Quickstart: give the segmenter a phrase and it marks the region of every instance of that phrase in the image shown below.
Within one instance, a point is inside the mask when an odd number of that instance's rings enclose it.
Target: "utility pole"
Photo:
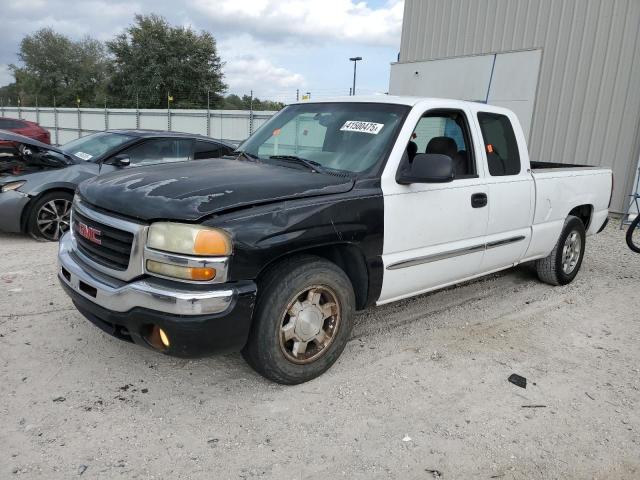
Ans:
[[[352,96],[356,96],[356,80],[357,62],[362,60],[363,58],[359,56],[355,57],[351,57],[349,60],[354,62],[353,84],[352,91]]]

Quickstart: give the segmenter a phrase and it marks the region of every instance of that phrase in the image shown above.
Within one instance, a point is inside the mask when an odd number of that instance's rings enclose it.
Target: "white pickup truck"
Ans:
[[[451,100],[376,96],[299,103],[287,107],[265,124],[230,157],[107,174],[80,185],[74,202],[71,231],[60,241],[60,281],[80,311],[96,325],[115,336],[175,356],[196,356],[237,348],[258,372],[280,383],[301,383],[319,375],[333,364],[347,344],[355,310],[396,301],[534,260],[540,279],[555,286],[572,282],[580,269],[587,237],[605,228],[614,178],[608,169],[530,161],[520,124],[512,111],[483,104]]]

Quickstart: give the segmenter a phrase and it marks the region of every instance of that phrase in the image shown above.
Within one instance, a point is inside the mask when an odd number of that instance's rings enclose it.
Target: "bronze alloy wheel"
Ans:
[[[297,293],[288,304],[282,317],[280,329],[279,342],[281,350],[287,360],[297,364],[305,364],[313,362],[322,356],[326,352],[333,341],[340,327],[341,315],[340,307],[335,293],[331,288],[321,285],[313,285]]]

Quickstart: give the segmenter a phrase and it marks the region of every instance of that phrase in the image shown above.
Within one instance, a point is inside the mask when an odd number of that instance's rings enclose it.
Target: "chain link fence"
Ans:
[[[184,91],[166,92],[166,104],[158,105],[159,101],[137,96],[127,99],[121,99],[105,96],[101,99],[89,101],[77,97],[74,105],[67,94],[61,106],[55,97],[47,97],[43,105],[43,96],[25,95],[13,97],[0,97],[0,117],[16,118],[35,122],[50,131],[52,143],[59,145],[88,134],[109,129],[145,129],[183,132],[204,135],[234,143],[239,143],[248,137],[280,109],[289,103],[347,95],[351,92],[340,89],[320,89],[316,91],[292,89],[280,91],[272,91],[260,97],[256,92],[250,91],[246,94],[222,97],[211,92],[196,92]],[[374,90],[361,89],[358,94],[372,94]]]

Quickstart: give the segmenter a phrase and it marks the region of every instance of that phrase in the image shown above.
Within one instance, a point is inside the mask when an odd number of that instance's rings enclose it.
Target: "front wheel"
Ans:
[[[242,353],[249,364],[259,373],[267,378],[282,384],[296,384],[308,381],[320,375],[330,368],[340,355],[347,343],[352,327],[355,308],[355,296],[350,280],[342,270],[334,264],[318,257],[306,255],[285,260],[270,270],[259,283],[259,291],[253,327],[247,344]]]
[[[636,253],[640,253],[640,213],[638,213],[633,221],[630,225],[627,231],[626,236],[626,241],[629,248]]]
[[[46,194],[36,200],[30,212],[27,222],[27,232],[34,238],[39,240],[56,241],[70,228],[70,216],[73,198],[71,193],[60,191],[55,191]]]
[[[584,254],[585,248],[585,239],[586,235],[584,225],[580,219],[574,216],[569,216],[566,220],[564,226],[557,243],[549,256],[536,261],[536,268],[539,279],[544,282],[553,285],[564,285],[573,281],[580,269]]]

